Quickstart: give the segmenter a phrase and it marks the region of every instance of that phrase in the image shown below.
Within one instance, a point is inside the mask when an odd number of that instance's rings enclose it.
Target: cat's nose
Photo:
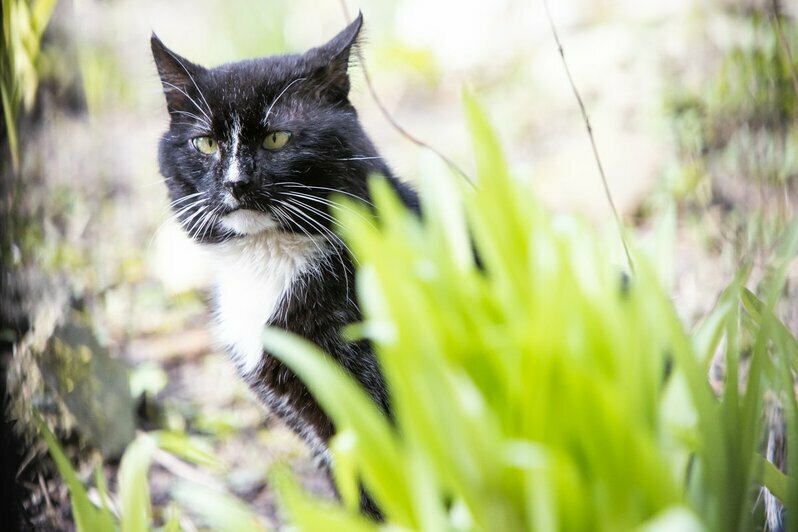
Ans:
[[[239,175],[234,179],[226,179],[223,183],[223,185],[235,199],[240,199],[250,190],[251,180],[247,175]]]

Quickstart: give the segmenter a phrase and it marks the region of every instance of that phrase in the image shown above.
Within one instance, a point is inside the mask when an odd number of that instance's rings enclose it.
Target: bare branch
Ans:
[[[377,93],[374,87],[364,60],[360,48],[356,48],[357,57],[361,68],[369,91],[372,98],[382,114],[392,127],[408,140],[419,147],[429,150],[444,162],[453,171],[461,176],[464,180],[474,187],[474,181],[451,159],[431,145],[423,141],[409,132],[396,121],[384,104]],[[341,7],[348,22],[353,21],[347,7],[345,0],[340,0]]]
[[[548,4],[548,0],[543,0],[545,10],[551,30],[557,46],[569,83],[576,98],[587,130],[595,160],[599,171],[606,197],[610,206],[619,230],[620,237],[630,270],[633,274],[635,270],[634,264],[627,245],[620,216],[613,200],[597,148],[592,130],[592,127],[582,99],[573,79],[564,54],[564,50],[558,35]]]

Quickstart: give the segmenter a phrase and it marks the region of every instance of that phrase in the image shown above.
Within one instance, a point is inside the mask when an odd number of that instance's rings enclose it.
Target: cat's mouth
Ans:
[[[244,208],[237,208],[224,215],[219,218],[219,223],[226,229],[238,235],[244,236],[257,234],[269,230],[277,229],[279,225],[271,215],[265,212]]]

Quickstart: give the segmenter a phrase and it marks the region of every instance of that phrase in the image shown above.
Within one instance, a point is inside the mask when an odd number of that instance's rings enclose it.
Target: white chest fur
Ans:
[[[261,336],[265,325],[280,307],[281,300],[289,296],[293,285],[299,275],[318,266],[321,246],[307,237],[286,234],[271,230],[210,246],[215,260],[216,271],[215,294],[217,340],[230,350],[233,360],[245,376],[257,368],[262,358]]]

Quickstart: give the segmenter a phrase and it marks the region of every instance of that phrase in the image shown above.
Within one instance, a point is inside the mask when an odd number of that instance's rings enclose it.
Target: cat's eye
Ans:
[[[284,147],[290,139],[292,135],[290,132],[284,131],[270,132],[265,138],[263,142],[263,148],[270,150],[278,150]]]
[[[216,152],[218,148],[218,144],[216,140],[211,137],[207,136],[202,136],[191,139],[191,142],[195,149],[201,153],[206,155],[210,155]]]

